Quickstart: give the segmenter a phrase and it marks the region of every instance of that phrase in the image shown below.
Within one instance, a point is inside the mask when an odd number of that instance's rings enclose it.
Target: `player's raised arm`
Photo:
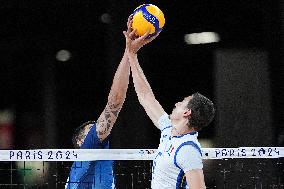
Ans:
[[[136,93],[137,93],[138,99],[140,103],[144,108],[147,114],[155,125],[155,126],[159,128],[158,119],[165,113],[162,107],[158,101],[157,101],[151,88],[139,64],[137,56],[137,52],[141,47],[150,42],[157,36],[155,36],[149,39],[147,39],[149,32],[138,38],[132,38],[131,33],[124,32],[124,33],[126,40],[128,52],[129,61],[130,63],[133,80]],[[135,32],[135,29],[134,31],[131,32]]]
[[[128,59],[127,51],[125,48],[125,51],[121,61],[118,67],[114,76],[113,81],[108,97],[108,101],[103,112],[102,112],[97,121],[97,129],[96,127],[98,138],[102,141],[109,135],[113,126],[122,107],[126,97],[127,87],[128,89],[130,71],[130,67]],[[130,18],[128,21],[128,26],[130,23]],[[127,31],[128,33],[131,31]]]

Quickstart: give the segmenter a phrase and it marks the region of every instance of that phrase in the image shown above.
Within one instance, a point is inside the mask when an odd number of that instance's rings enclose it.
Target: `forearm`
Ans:
[[[128,55],[131,69],[135,90],[139,99],[143,98],[147,97],[146,96],[155,98],[154,95],[154,94],[145,76],[141,67],[140,66],[138,61],[137,54],[129,52]]]
[[[107,105],[106,105],[104,110],[99,117],[97,121],[97,126],[96,130],[97,132],[98,138],[102,141],[109,135],[112,128],[122,107],[123,104],[126,97],[126,92],[128,87],[130,71],[130,67],[127,54],[125,52],[121,61],[118,67],[114,76],[113,81],[110,92],[109,93]]]
[[[125,51],[121,61],[118,67],[114,76],[111,88],[109,93],[108,100],[109,102],[112,101],[116,103],[122,104],[124,101],[126,97],[126,93],[128,86],[129,83],[130,67],[127,54],[126,51]]]
[[[159,118],[165,113],[162,107],[159,102],[155,99],[155,96],[142,70],[138,62],[137,53],[140,48],[144,45],[152,41],[157,35],[153,37],[150,39],[145,39],[148,37],[149,31],[147,32],[142,36],[138,38],[135,35],[135,30],[131,31],[130,27],[131,23],[132,22],[128,22],[128,28],[127,32],[123,32],[126,39],[126,44],[127,52],[129,60],[132,76],[135,89],[139,102],[142,105],[146,112],[149,117],[155,125],[159,128],[158,121]]]
[[[157,101],[151,88],[140,66],[138,62],[137,56],[138,55],[129,53],[129,59],[132,75],[134,85],[136,93],[137,93],[138,99],[141,105],[142,105],[150,119],[151,119],[155,126],[159,128],[158,121],[159,118],[165,113],[162,107],[158,101]]]

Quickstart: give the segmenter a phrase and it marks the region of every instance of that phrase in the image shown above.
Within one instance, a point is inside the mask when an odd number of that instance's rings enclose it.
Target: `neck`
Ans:
[[[172,124],[173,124],[172,135],[174,136],[178,136],[188,133],[196,131],[191,127],[189,127],[187,123],[188,123],[188,120],[183,119],[181,120],[171,120]]]

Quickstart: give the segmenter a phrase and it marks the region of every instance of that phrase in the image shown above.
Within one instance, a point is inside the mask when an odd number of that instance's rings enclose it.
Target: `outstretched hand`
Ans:
[[[131,28],[132,22],[132,18],[133,17],[129,16],[127,24],[127,31],[123,31],[124,37],[125,35],[126,43],[126,47],[129,52],[132,53],[136,54],[140,48],[154,40],[159,34],[159,33],[150,38],[148,37],[150,32],[150,30],[147,31],[144,35],[139,37],[135,34],[136,30]]]

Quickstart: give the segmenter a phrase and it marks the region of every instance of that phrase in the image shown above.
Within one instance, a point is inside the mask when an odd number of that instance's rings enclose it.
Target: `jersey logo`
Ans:
[[[170,155],[173,151],[174,150],[174,146],[171,144],[170,146],[166,151],[168,155],[169,157]]]

